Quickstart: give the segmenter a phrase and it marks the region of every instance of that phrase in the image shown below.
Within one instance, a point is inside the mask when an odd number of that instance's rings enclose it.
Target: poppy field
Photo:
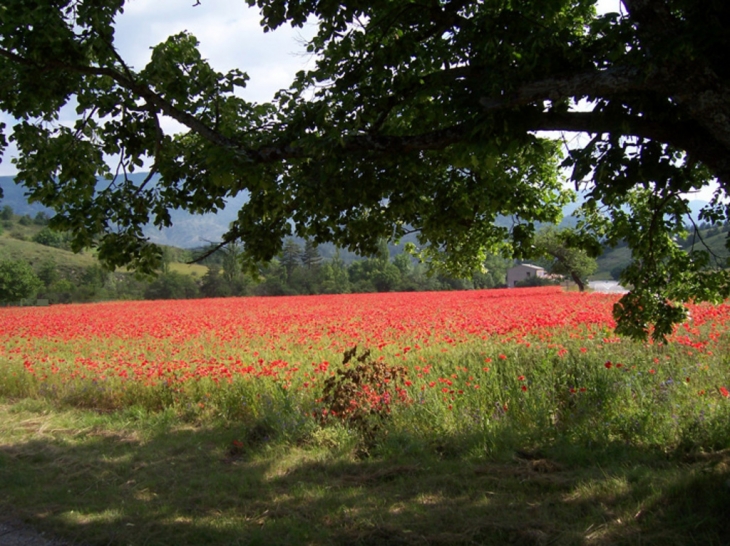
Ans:
[[[567,292],[551,287],[534,289],[132,302],[0,309],[0,395],[12,399],[29,398],[105,412],[131,410],[149,412],[169,411],[191,424],[224,420],[290,437],[307,436],[330,425],[366,435],[370,444],[402,435],[422,440],[451,438],[467,452],[494,454],[509,448],[569,442],[573,445],[608,446],[619,443],[666,449],[727,447],[730,412],[730,305],[696,305],[691,308],[691,320],[679,327],[666,345],[634,342],[614,336],[611,309],[618,296]],[[343,364],[343,355],[355,348],[353,359]]]
[[[730,537],[727,509],[730,498],[730,305],[693,305],[690,320],[679,326],[666,344],[639,343],[615,336],[611,314],[617,295],[568,293],[554,287],[505,290],[129,302],[0,309],[0,512],[65,540],[92,545],[267,544],[522,544],[728,544]]]

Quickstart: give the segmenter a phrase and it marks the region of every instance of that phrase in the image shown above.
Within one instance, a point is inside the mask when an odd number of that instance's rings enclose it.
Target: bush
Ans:
[[[185,299],[194,298],[199,296],[199,290],[197,285],[193,279],[189,276],[174,272],[161,275],[153,281],[147,289],[144,294],[145,299],[153,300],[156,299]]]
[[[36,214],[36,215],[33,220],[34,224],[42,226],[44,226],[48,225],[50,219],[48,215],[45,212],[41,211]]]
[[[515,287],[530,287],[551,286],[555,286],[560,284],[560,280],[552,278],[542,277],[533,276],[523,280],[516,282]]]
[[[32,297],[42,288],[43,284],[34,272],[30,265],[24,261],[0,260],[0,303],[13,303],[23,299]]]
[[[62,249],[67,247],[67,236],[63,233],[53,230],[48,227],[45,227],[32,238],[33,242],[49,247],[60,248]]]

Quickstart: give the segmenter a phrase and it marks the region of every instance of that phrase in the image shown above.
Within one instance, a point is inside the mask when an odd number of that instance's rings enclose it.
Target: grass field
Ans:
[[[0,310],[0,509],[61,536],[102,544],[730,544],[730,334],[730,306],[693,305],[691,321],[680,327],[667,345],[639,344],[613,336],[610,312],[616,296],[570,293],[548,289],[119,303]]]

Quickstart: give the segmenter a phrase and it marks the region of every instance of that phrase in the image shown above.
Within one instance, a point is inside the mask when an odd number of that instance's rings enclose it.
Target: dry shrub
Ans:
[[[331,419],[337,419],[347,426],[359,431],[367,444],[372,443],[379,434],[385,432],[383,426],[395,403],[410,403],[410,398],[405,388],[408,384],[406,367],[390,365],[381,360],[372,360],[370,350],[366,350],[358,356],[356,346],[343,354],[343,366],[324,382],[323,394],[320,400],[323,408],[320,415],[320,421],[323,425]]]

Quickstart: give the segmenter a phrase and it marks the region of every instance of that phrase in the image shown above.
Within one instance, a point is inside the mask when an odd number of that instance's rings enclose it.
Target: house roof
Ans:
[[[544,270],[544,268],[530,264],[519,264],[521,265],[514,266],[511,268],[509,269],[513,269],[521,267],[537,270]]]

